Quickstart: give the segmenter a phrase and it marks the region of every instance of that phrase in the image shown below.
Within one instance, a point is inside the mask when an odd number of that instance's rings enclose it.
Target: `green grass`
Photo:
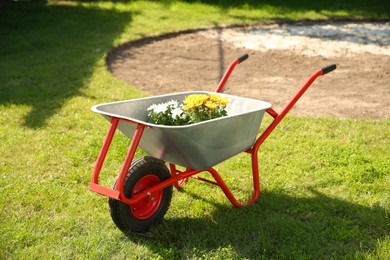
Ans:
[[[91,112],[90,107],[95,104],[145,96],[142,92],[114,77],[106,70],[104,57],[113,46],[142,37],[204,26],[284,19],[372,18],[389,18],[389,4],[384,1],[327,1],[322,4],[311,1],[262,1],[260,5],[255,1],[142,1],[120,2],[12,2],[6,12],[0,14],[0,244],[0,259],[54,259],[75,258],[79,259],[134,258],[172,259],[191,258],[209,259],[266,258],[349,258],[390,259],[389,219],[390,201],[390,152],[389,120],[343,120],[323,118],[288,116],[261,148],[262,195],[256,204],[242,209],[233,208],[219,189],[211,185],[190,181],[182,192],[174,191],[173,201],[163,224],[152,229],[148,234],[125,236],[115,227],[109,216],[107,199],[88,190],[90,175],[108,125],[100,116]],[[246,153],[233,158],[217,167],[228,184],[241,200],[247,199],[251,192],[250,165]],[[102,183],[110,186],[119,170],[129,143],[125,137],[118,133],[102,173]]]

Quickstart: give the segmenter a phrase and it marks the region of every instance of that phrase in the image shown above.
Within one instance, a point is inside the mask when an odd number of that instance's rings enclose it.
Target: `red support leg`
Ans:
[[[225,183],[220,176],[217,171],[212,168],[208,169],[208,170],[215,180],[217,184],[222,190],[226,196],[233,205],[233,206],[241,208],[254,203],[258,198],[260,193],[260,185],[258,167],[257,160],[257,156],[253,155],[252,158],[252,164],[253,170],[252,168],[254,190],[253,194],[250,200],[249,200],[245,203],[241,203],[238,201]]]
[[[107,133],[101,149],[94,167],[92,174],[90,186],[90,190],[94,191],[100,194],[113,198],[118,199],[119,197],[119,192],[111,189],[109,189],[99,185],[98,180],[101,169],[106,156],[114,135],[119,122],[119,119],[115,118],[112,118],[111,124],[109,129]]]
[[[116,189],[119,191],[121,200],[125,200],[127,199],[124,194],[124,184],[128,170],[129,170],[130,166],[135,154],[137,148],[143,133],[145,126],[146,125],[138,124],[134,134],[127,154],[125,158],[125,160],[123,164],[116,184]]]

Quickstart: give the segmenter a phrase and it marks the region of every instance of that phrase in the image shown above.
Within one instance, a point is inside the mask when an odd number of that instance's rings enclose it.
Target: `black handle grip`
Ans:
[[[240,63],[246,60],[247,58],[248,60],[249,55],[247,54],[243,54],[243,55],[237,58],[238,59]]]
[[[336,64],[332,64],[327,66],[323,68],[322,67],[323,75],[328,73],[336,69],[337,65],[336,67]]]

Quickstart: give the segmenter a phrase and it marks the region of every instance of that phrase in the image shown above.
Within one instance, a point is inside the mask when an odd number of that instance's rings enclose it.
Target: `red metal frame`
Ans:
[[[219,186],[232,204],[237,207],[243,207],[247,205],[252,204],[257,200],[260,194],[260,179],[258,167],[258,151],[261,145],[314,81],[318,77],[334,69],[335,65],[331,69],[327,68],[318,70],[310,76],[306,82],[286,106],[279,115],[273,108],[265,110],[274,119],[271,123],[255,142],[253,147],[244,152],[251,154],[253,185],[253,195],[246,203],[239,203],[219,174],[214,168],[202,170],[193,170],[188,168],[183,171],[178,170],[174,164],[169,164],[172,177],[144,191],[135,197],[129,199],[124,194],[124,182],[129,168],[134,158],[135,153],[143,133],[145,125],[113,117],[107,134],[98,157],[92,173],[92,180],[90,186],[91,190],[108,197],[116,199],[128,204],[133,204],[138,203],[155,192],[172,185],[179,189],[190,177],[212,184]],[[99,184],[98,180],[101,169],[107,153],[114,136],[115,132],[120,121],[124,121],[127,123],[136,123],[137,127],[131,142],[130,146],[119,174],[115,190],[104,187]],[[232,62],[215,91],[216,92],[222,92],[225,84],[235,66],[241,62],[239,58]],[[196,176],[198,173],[207,171],[211,174],[215,181],[211,181],[207,179]]]

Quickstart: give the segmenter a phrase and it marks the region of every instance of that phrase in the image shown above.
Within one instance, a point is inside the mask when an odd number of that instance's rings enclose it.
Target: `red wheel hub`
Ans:
[[[161,203],[163,196],[163,189],[150,194],[145,198],[138,202],[130,205],[131,211],[134,217],[138,219],[143,220],[150,218],[158,209]],[[161,181],[157,176],[152,174],[148,174],[143,177],[137,182],[133,188],[132,193],[132,197],[135,197],[147,189],[161,182]]]

